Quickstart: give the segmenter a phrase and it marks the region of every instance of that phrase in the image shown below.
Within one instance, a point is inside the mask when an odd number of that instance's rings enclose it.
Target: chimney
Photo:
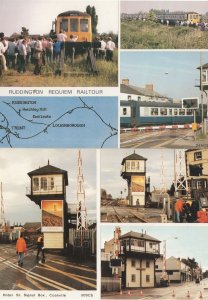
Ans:
[[[146,84],[145,87],[146,91],[153,92],[153,85],[151,82],[150,84]]]
[[[127,85],[128,87],[129,83],[129,79],[122,79],[122,84]]]

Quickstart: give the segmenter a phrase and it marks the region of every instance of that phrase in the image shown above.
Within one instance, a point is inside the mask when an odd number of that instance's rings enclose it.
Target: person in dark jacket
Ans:
[[[39,236],[41,237],[38,237],[37,244],[37,260],[39,260],[39,255],[41,251],[42,257],[42,262],[45,262],[45,258],[44,245],[43,236]]]

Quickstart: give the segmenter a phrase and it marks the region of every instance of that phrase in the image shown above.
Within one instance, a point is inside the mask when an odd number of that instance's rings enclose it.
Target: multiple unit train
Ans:
[[[56,20],[52,24],[55,25],[55,30],[56,36],[62,30],[66,33],[67,37],[67,41],[71,40],[70,39],[70,36],[75,35],[77,36],[77,42],[92,42],[92,32],[91,17],[89,14],[78,11],[67,11],[58,15]]]
[[[172,12],[168,13],[165,13],[157,14],[157,18],[160,22],[163,21],[176,22],[187,22],[190,24],[196,24],[201,22],[202,18],[203,17],[199,14],[195,12],[190,12],[186,13],[182,12]]]
[[[194,109],[187,109],[182,108],[182,103],[177,103],[169,102],[159,103],[154,101],[150,102],[130,100],[120,100],[120,124],[121,128],[129,128],[145,126],[162,125],[186,124],[190,124],[194,122]],[[196,122],[199,123],[201,122],[200,109],[196,111]],[[204,106],[204,112],[206,116],[205,108]]]

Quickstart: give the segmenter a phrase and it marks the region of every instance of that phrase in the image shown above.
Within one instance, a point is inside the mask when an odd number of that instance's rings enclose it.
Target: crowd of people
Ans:
[[[40,75],[42,65],[46,65],[55,62],[60,63],[61,54],[64,47],[65,41],[67,40],[67,36],[62,29],[58,35],[53,39],[50,37],[31,37],[23,38],[21,35],[17,38],[5,38],[4,33],[0,33],[0,59],[4,70],[6,71],[9,69],[16,69],[19,73],[26,72],[27,67],[30,63],[34,65],[34,69],[33,73],[36,75]],[[108,61],[113,61],[113,52],[116,47],[110,36],[105,42],[103,36],[95,39],[101,45],[99,48],[95,48],[93,52],[96,58],[105,59]],[[75,47],[71,47],[71,50],[65,54],[74,58],[75,52]],[[77,42],[78,36],[74,35],[70,35],[69,42]]]

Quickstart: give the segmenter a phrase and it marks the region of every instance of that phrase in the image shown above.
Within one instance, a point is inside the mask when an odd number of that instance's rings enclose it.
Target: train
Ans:
[[[200,14],[196,12],[187,12],[189,13],[181,12],[168,12],[170,13],[165,13],[157,14],[157,17],[158,21],[163,22],[167,21],[167,19],[170,23],[177,22],[187,22],[191,24],[196,24],[201,22],[202,18],[201,14]]]
[[[71,35],[75,35],[79,38],[77,38],[77,42],[92,42],[92,31],[91,16],[88,14],[84,12],[76,11],[65,11],[67,12],[60,13],[57,17],[55,21],[53,22],[53,26],[55,25],[55,30],[53,29],[56,35],[60,33],[61,30],[63,30],[67,36],[67,41],[69,41]]]
[[[162,103],[162,102],[151,101],[151,102],[147,101],[125,100],[120,100],[120,124],[121,128],[129,128],[146,126],[161,125],[171,125],[190,124],[194,122],[194,110],[186,108],[182,108],[182,103],[176,103],[171,101]],[[196,112],[195,117],[195,121],[200,124],[201,120],[200,112],[201,106]],[[204,112],[206,116],[206,108],[204,105]]]

